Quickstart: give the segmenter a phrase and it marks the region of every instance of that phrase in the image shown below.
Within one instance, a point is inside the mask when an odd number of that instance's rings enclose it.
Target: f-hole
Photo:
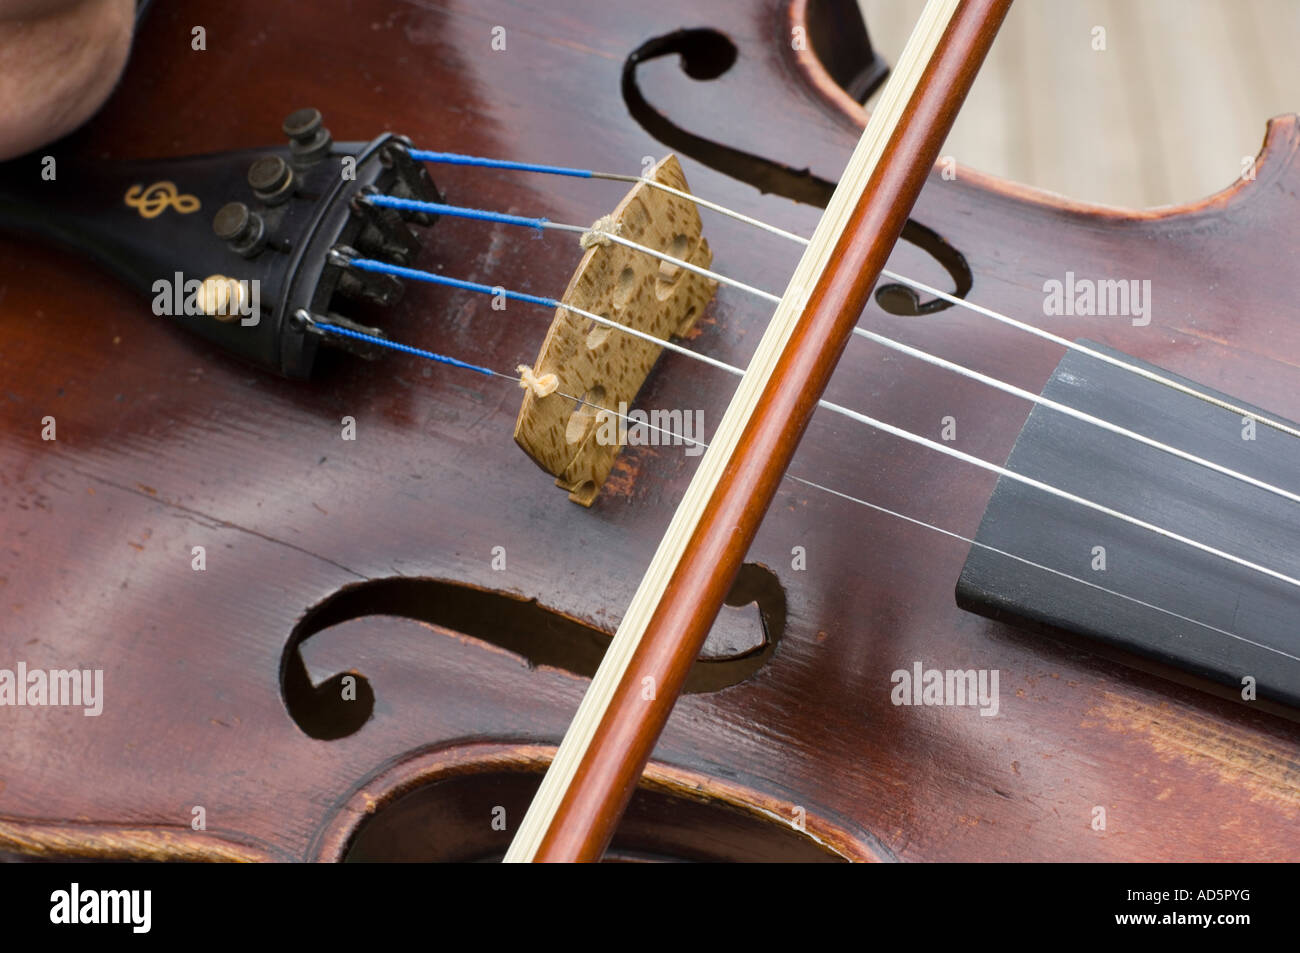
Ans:
[[[584,677],[592,677],[613,634],[517,595],[444,580],[403,577],[368,581],[339,590],[307,611],[291,633],[281,659],[280,682],[285,708],[301,730],[310,737],[327,740],[349,736],[359,730],[373,714],[377,691],[366,676],[352,668],[313,682],[301,650],[304,642],[321,631],[367,616],[394,616],[423,622],[517,653],[535,666],[561,668]],[[786,627],[786,596],[775,572],[757,563],[745,563],[740,570],[702,652],[688,676],[684,690],[688,693],[713,692],[743,681],[762,668],[780,643]]]
[[[721,32],[708,28],[683,29],[646,41],[627,57],[622,71],[621,92],[631,115],[650,135],[680,154],[686,155],[717,171],[754,186],[762,193],[779,195],[800,203],[825,208],[836,184],[812,174],[712,140],[681,128],[648,103],[637,82],[637,70],[642,64],[665,56],[678,55],[681,68],[690,78],[700,81],[714,80],[730,70],[740,54],[733,42]],[[973,275],[963,255],[933,230],[909,218],[900,238],[928,253],[949,275],[953,284],[952,296],[965,299],[973,287]],[[935,298],[923,302],[915,291],[900,284],[879,285],[875,297],[880,308],[901,316],[930,315],[951,307],[951,301]]]

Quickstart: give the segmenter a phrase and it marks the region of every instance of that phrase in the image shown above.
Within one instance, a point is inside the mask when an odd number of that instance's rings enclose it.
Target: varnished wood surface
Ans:
[[[612,632],[691,473],[692,461],[672,448],[628,448],[592,509],[575,508],[510,441],[519,388],[394,358],[345,364],[307,385],[277,381],[233,364],[149,313],[148,305],[74,258],[4,239],[0,280],[0,649],[33,667],[104,667],[106,705],[102,717],[27,708],[0,711],[0,844],[29,850],[195,852],[215,843],[230,856],[335,858],[358,823],[447,762],[485,750],[547,750],[558,741],[586,681],[416,621],[362,618],[324,629],[302,647],[314,678],[356,669],[375,687],[375,715],[356,733],[330,742],[307,736],[287,712],[278,684],[286,641],[304,614],[342,588],[397,576],[441,578],[522,595]],[[952,595],[966,547],[853,504],[786,482],[748,555],[774,569],[788,596],[787,632],[768,663],[742,684],[681,699],[654,754],[652,770],[787,817],[803,807],[809,832],[848,855],[917,860],[1297,859],[1300,781],[1294,725],[956,610]],[[834,180],[860,130],[790,52],[784,3],[469,4],[366,0],[315,17],[304,4],[190,2],[160,5],[147,22],[121,89],[78,142],[89,154],[116,157],[182,154],[271,143],[286,112],[315,103],[340,140],[393,129],[428,147],[631,172],[662,149],[627,116],[617,90],[623,56],[649,38],[687,24],[724,29],[742,55],[719,80],[694,82],[665,60],[644,68],[646,95],[684,126]],[[927,186],[914,214],[965,254],[976,276],[972,299],[1127,351],[1294,419],[1300,414],[1300,329],[1295,272],[1299,131],[1290,119],[1274,123],[1257,179],[1190,208],[1153,215],[1102,214],[964,177]],[[790,472],[969,535],[977,525],[993,481],[840,420],[816,414]],[[955,414],[959,449],[1002,461],[1026,415],[1023,403],[851,341],[826,396],[932,437]],[[395,338],[507,370],[535,355],[550,316],[511,304],[507,320],[467,293],[415,286],[385,326]],[[576,247],[475,223],[440,221],[423,260],[454,276],[556,295],[579,260]],[[867,306],[864,324],[1035,390],[1049,377],[1059,350],[960,311],[907,320]],[[591,219],[621,197],[615,186],[462,169],[433,171],[451,201],[568,221]],[[1065,273],[1153,279],[1153,323],[1042,316],[1042,281]],[[998,668],[1001,712],[892,706],[890,673],[918,661],[937,668]],[[779,286],[798,250],[706,215],[716,269],[766,287]],[[711,429],[733,383],[666,354],[643,392],[643,406],[703,408]],[[734,364],[745,362],[765,311],[723,288],[690,343]],[[759,193],[682,157],[693,190],[807,235],[818,211]],[[936,281],[939,270],[906,245],[891,266]],[[208,26],[208,52],[188,48],[193,24]],[[357,417],[358,441],[340,441],[341,416]],[[190,570],[193,545],[207,546],[207,572]],[[58,441],[39,439],[44,415],[57,416]],[[192,806],[206,807],[208,831],[190,831]],[[507,27],[507,52],[490,51],[494,25]],[[791,570],[791,547],[806,547],[807,571]],[[492,570],[492,547],[506,547],[507,569]],[[1091,829],[1094,806],[1106,807],[1107,830]],[[465,807],[488,825],[493,804]]]

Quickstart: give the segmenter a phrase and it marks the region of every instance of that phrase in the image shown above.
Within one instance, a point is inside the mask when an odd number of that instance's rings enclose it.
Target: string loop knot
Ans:
[[[521,364],[517,368],[520,378],[519,386],[523,389],[531,391],[535,397],[542,398],[554,392],[558,387],[558,377],[553,372],[538,376],[530,366]]]
[[[595,221],[590,229],[582,234],[579,241],[582,248],[587,249],[597,246],[611,245],[610,234],[619,235],[622,229],[622,223],[612,215],[603,216]]]

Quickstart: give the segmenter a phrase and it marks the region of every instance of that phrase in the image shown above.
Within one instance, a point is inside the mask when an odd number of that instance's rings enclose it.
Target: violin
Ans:
[[[1300,308],[1294,285],[1300,120],[1273,118],[1251,174],[1202,201],[1142,212],[1090,206],[942,162],[937,153],[1009,0],[938,0],[893,69],[878,57],[850,0],[730,0],[724,3],[354,3],[332,8],[204,1],[149,9],[120,87],[92,122],[57,144],[5,164],[0,178],[2,433],[0,444],[0,852],[22,857],[222,861],[513,860],[953,861],[1296,860],[1300,794],[1299,518]],[[859,103],[885,84],[871,120]]]

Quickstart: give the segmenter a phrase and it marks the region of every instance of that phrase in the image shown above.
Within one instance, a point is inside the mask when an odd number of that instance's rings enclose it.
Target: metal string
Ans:
[[[1276,647],[1257,642],[1241,635],[1023,557],[925,521],[831,488],[820,483],[786,472],[782,478],[870,509],[1053,575],[1203,628],[1300,663],[1300,658]],[[333,324],[300,311],[297,316],[306,324],[325,334],[335,334],[517,384],[525,383],[521,377],[484,367]],[[707,442],[686,436],[651,422],[635,420],[628,415],[558,390],[556,394],[592,408],[599,414],[607,414],[625,421],[630,425],[657,431],[683,443],[707,448]]]
[[[379,195],[366,195],[361,198],[372,205],[400,210],[421,212],[532,228],[542,231],[558,231],[590,236],[597,241],[614,243],[699,275],[748,293],[775,304],[780,302],[780,296],[678,258],[599,227],[599,223],[589,226],[555,222],[543,217],[528,217],[479,209]]]
[[[1300,495],[1149,437],[1088,413],[863,328],[855,326],[853,334],[900,353],[1132,440],[1299,504]],[[363,199],[374,205],[398,210],[422,212],[545,230],[563,231],[615,242],[632,250],[745,292],[772,303],[780,303],[779,296],[623,237],[596,225],[588,227],[554,222],[547,219],[371,194]],[[592,315],[586,315],[603,323],[657,342],[662,340],[615,322]],[[521,299],[558,307],[560,302],[528,296]],[[699,353],[682,348],[673,348],[692,357]],[[453,285],[464,289],[466,282]]]
[[[880,431],[962,461],[1161,536],[1259,573],[1300,588],[1300,580],[1165,528],[950,447],[829,401],[821,399],[819,406]],[[337,248],[331,255],[331,260],[349,267],[448,286],[488,295],[502,295],[508,298],[555,309],[563,308],[604,325],[633,333],[654,343],[738,376],[743,376],[743,370],[720,360],[707,356],[554,299],[463,280],[372,259],[356,258]]]
[[[1300,437],[1300,429],[1285,422],[1207,393],[1163,375],[1070,340],[888,269],[882,269],[882,276],[1009,326],[1102,361],[1230,412],[1295,437]],[[419,160],[457,165],[506,169],[585,178],[644,184],[801,245],[808,245],[809,239],[644,176],[635,176],[556,166],[535,165],[452,153],[411,150],[410,155]]]

